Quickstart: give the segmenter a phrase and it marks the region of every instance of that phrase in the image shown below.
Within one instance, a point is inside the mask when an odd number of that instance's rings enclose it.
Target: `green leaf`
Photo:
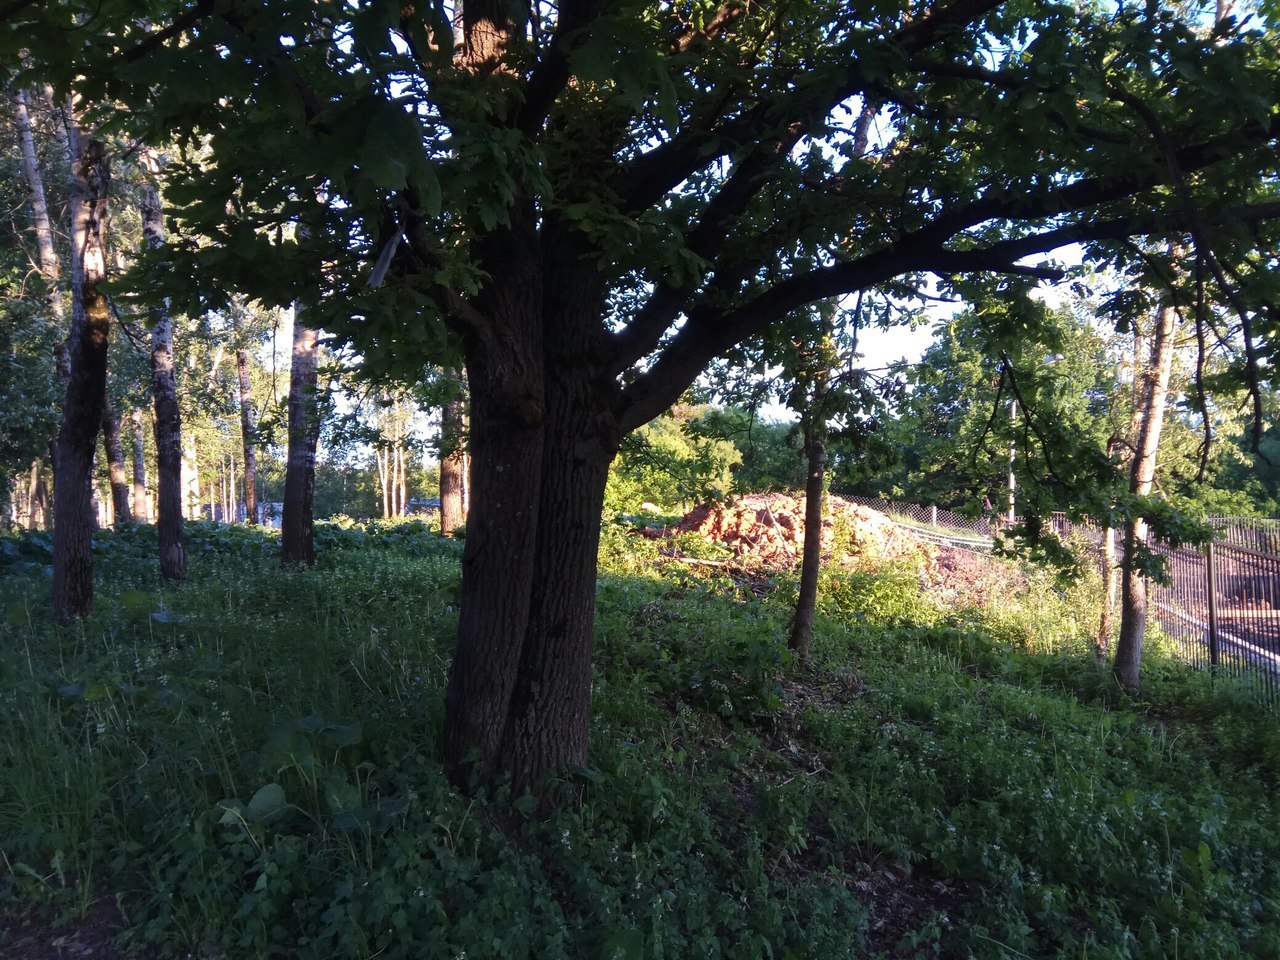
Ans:
[[[261,823],[279,814],[288,805],[283,787],[277,783],[269,783],[260,788],[251,798],[245,811],[246,819]]]
[[[345,725],[332,725],[322,732],[322,738],[328,744],[335,747],[346,747],[358,745],[363,741],[362,725],[359,721]]]
[[[218,821],[219,824],[232,824],[242,822],[245,818],[245,807],[243,803],[236,799],[220,801],[215,807],[215,811],[221,809],[222,813]]]
[[[600,951],[600,960],[644,960],[645,955],[644,946],[644,939],[641,933],[633,927],[612,932],[605,940]]]
[[[330,813],[335,814],[354,810],[361,806],[361,798],[358,790],[339,775],[332,775],[326,778],[324,785],[324,791],[325,801]]]

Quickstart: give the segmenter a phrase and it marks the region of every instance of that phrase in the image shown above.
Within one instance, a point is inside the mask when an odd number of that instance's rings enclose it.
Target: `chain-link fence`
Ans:
[[[959,532],[989,538],[997,524],[994,517],[989,515],[976,518],[970,518],[943,508],[877,498],[846,496],[845,500],[882,512],[899,521],[905,521],[907,526],[933,528],[942,533]]]

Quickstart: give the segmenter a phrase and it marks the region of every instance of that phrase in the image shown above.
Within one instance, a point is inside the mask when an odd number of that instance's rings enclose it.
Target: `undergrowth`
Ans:
[[[316,570],[281,572],[270,532],[190,524],[191,578],[176,587],[159,582],[151,527],[132,527],[99,538],[96,613],[64,630],[48,622],[48,541],[38,534],[0,540],[0,902],[43,905],[71,922],[95,900],[112,899],[129,917],[123,944],[148,956],[582,958],[947,956],[951,957],[1280,957],[1280,828],[1273,801],[1280,764],[1280,725],[1244,691],[1186,670],[1156,637],[1140,701],[1117,692],[1092,659],[1089,583],[1067,589],[1033,573],[973,608],[942,601],[910,570],[827,573],[811,665],[793,663],[784,647],[793,578],[757,585],[707,577],[716,567],[660,563],[655,543],[606,529],[598,600],[591,767],[573,771],[581,801],[542,819],[528,797],[457,793],[439,768],[443,689],[455,624],[460,547],[417,524],[321,526]]]

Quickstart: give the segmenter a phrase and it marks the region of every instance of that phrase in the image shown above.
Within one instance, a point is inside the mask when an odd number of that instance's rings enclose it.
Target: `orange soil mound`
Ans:
[[[775,568],[791,567],[796,563],[804,542],[804,501],[784,494],[752,494],[721,504],[704,504],[691,511],[671,531],[677,533],[691,533],[728,546],[742,559]],[[879,511],[851,503],[839,497],[829,496],[824,499],[822,546],[824,560],[846,563],[859,559],[882,563],[910,560],[931,568],[935,555],[933,547],[920,541]]]

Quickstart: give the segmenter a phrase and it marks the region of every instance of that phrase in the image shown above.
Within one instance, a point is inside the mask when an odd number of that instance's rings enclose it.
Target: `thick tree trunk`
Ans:
[[[1175,312],[1172,306],[1164,305],[1159,309],[1152,337],[1150,361],[1142,374],[1143,382],[1135,411],[1132,447],[1134,451],[1130,472],[1130,493],[1148,495],[1153,488],[1169,383],[1173,365]],[[1135,691],[1139,688],[1140,666],[1146,623],[1148,582],[1135,565],[1138,547],[1147,541],[1147,525],[1144,519],[1138,517],[1126,524],[1122,573],[1121,623],[1112,670],[1117,681],[1127,689]]]
[[[531,600],[517,680],[510,699],[498,767],[511,775],[516,791],[536,787],[545,776],[587,762],[594,614],[600,521],[609,466],[615,449],[612,440],[603,443],[591,411],[591,398],[582,384],[548,383],[548,418],[544,441]]]
[[[76,158],[72,183],[72,320],[69,355],[70,370],[57,445],[57,464],[53,572],[53,611],[56,619],[64,621],[87,615],[92,610],[93,580],[91,545],[95,520],[90,492],[94,444],[102,420],[105,394],[110,311],[100,284],[106,279],[106,254],[107,200],[110,172],[101,141],[89,140]]]
[[[808,662],[817,600],[820,569],[823,513],[823,492],[825,477],[825,432],[821,425],[806,423],[805,451],[808,459],[808,472],[806,482],[806,511],[800,587],[790,638],[790,648],[801,662]]]
[[[504,264],[503,278],[476,298],[481,313],[495,321],[486,333],[467,337],[467,369],[471,398],[470,441],[474,500],[467,522],[458,640],[446,695],[445,762],[455,782],[465,784],[473,772],[488,780],[509,775],[514,792],[544,788],[547,777],[586,762],[597,550],[605,485],[620,433],[612,403],[615,381],[602,373],[599,314],[604,297],[572,244],[557,250],[554,228],[543,234],[541,247],[517,235],[519,225],[492,238],[483,253],[490,262]],[[527,229],[533,214],[519,210],[516,222]]]
[[[144,523],[149,521],[146,481],[145,443],[144,432],[144,415],[141,408],[134,408],[131,417],[132,464],[133,470],[133,501],[132,514],[135,522]]]
[[[316,354],[317,330],[306,326],[302,305],[295,305],[294,314],[292,359],[288,405],[288,448],[282,522],[282,566],[311,566],[314,562],[313,512],[316,451],[319,433],[317,393],[318,359]]]
[[[107,460],[110,485],[113,523],[117,525],[129,521],[132,517],[129,502],[129,488],[125,464],[120,419],[112,403],[107,399],[103,407],[102,425],[103,447]]]
[[[241,347],[237,352],[237,360],[240,416],[244,462],[244,480],[246,519],[248,525],[257,525],[259,521],[258,513],[256,484],[257,466],[256,447],[254,441],[255,426],[249,372],[248,351]]]
[[[529,331],[511,323],[512,342],[472,345],[468,362],[473,384],[485,386],[473,396],[472,435],[477,500],[469,520],[463,563],[458,639],[446,693],[445,761],[456,783],[468,783],[472,760],[478,763],[482,780],[498,776],[504,735],[524,639],[529,623],[530,596],[534,577],[543,445],[543,395],[541,345],[536,320],[530,317]]]
[[[467,521],[464,509],[464,465],[466,402],[466,391],[462,381],[454,371],[446,371],[446,376],[459,381],[459,390],[444,406],[442,419],[440,469],[441,533],[446,536],[450,535]]]
[[[459,780],[471,756],[479,761],[481,776],[510,775],[515,792],[536,788],[547,774],[586,763],[596,569],[601,513],[612,447],[597,431],[585,382],[548,383],[544,429],[515,418],[495,418],[490,404],[479,396],[481,378],[473,378],[473,431],[475,507],[468,519],[459,643],[451,674],[447,703],[446,760]],[[499,597],[493,590],[493,583],[507,584]]]
[[[186,559],[184,536],[184,502],[183,443],[173,344],[173,320],[165,306],[155,313],[152,333],[151,372],[157,464],[156,497],[156,516],[161,574],[163,578],[173,581],[185,579]],[[143,226],[144,241],[150,249],[165,243],[160,192],[153,180],[159,165],[154,152],[147,149],[142,156],[150,175],[144,185],[140,204]]]

